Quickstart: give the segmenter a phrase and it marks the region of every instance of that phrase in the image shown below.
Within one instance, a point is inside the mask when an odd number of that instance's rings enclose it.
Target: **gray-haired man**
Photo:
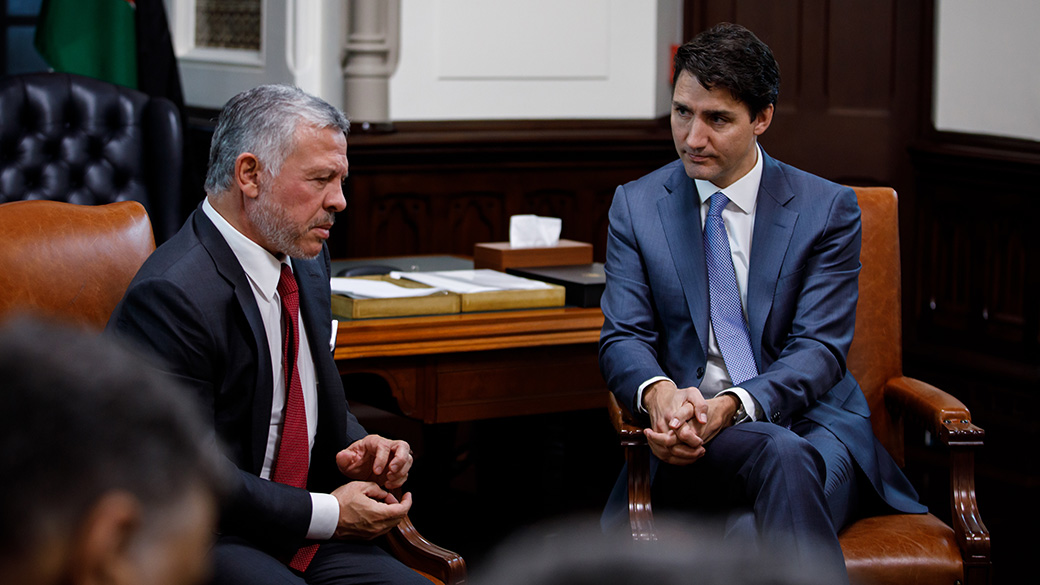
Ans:
[[[221,511],[221,532],[215,548],[216,580],[220,583],[403,583],[422,579],[368,541],[397,525],[412,506],[410,493],[398,500],[389,492],[405,483],[413,459],[407,443],[368,434],[349,411],[337,369],[331,355],[330,262],[326,243],[336,213],[346,208],[341,184],[349,173],[346,152],[347,119],[336,108],[295,88],[275,85],[255,88],[233,97],[222,110],[212,142],[206,186],[207,198],[177,234],[154,253],[138,273],[109,323],[109,330],[136,341],[161,357],[167,370],[195,390],[237,470],[233,496]]]

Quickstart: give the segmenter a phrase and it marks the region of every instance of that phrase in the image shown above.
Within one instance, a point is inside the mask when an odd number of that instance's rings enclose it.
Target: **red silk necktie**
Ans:
[[[309,462],[309,438],[302,386],[297,363],[299,344],[298,320],[299,306],[298,288],[289,264],[282,264],[280,279],[277,288],[281,300],[282,312],[282,352],[286,397],[286,402],[283,414],[283,426],[272,475],[274,481],[295,487],[306,488]],[[305,571],[318,547],[317,543],[300,548],[290,561],[289,566],[301,572]]]

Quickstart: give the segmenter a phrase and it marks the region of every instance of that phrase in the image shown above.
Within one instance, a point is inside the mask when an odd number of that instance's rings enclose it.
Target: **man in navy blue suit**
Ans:
[[[606,383],[624,406],[647,417],[646,436],[652,452],[654,507],[726,513],[725,537],[757,538],[771,545],[782,544],[798,556],[845,572],[837,531],[866,511],[923,512],[913,489],[872,433],[867,402],[845,363],[854,328],[860,248],[859,208],[853,191],[771,159],[756,142],[771,124],[779,88],[780,71],[769,48],[744,27],[723,23],[697,36],[676,52],[670,120],[674,143],[680,159],[618,189],[610,210],[600,360]],[[625,508],[624,482],[618,481],[603,519],[608,526]]]
[[[333,356],[329,251],[325,244],[336,213],[346,207],[341,184],[349,173],[345,142],[349,124],[339,109],[289,86],[262,86],[234,96],[222,110],[212,141],[205,199],[180,230],[145,262],[109,321],[108,330],[152,351],[165,369],[195,393],[204,406],[223,446],[235,480],[230,498],[221,506],[220,533],[214,549],[216,583],[421,583],[426,581],[369,541],[398,525],[411,506],[410,493],[398,500],[390,491],[404,484],[413,460],[408,443],[368,434],[349,411]]]

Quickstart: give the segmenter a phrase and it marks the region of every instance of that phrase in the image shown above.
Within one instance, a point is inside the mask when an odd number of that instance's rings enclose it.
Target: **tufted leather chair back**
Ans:
[[[875,434],[897,462],[903,464],[902,428],[896,425],[884,404],[884,386],[888,380],[902,376],[901,329],[901,281],[898,224],[898,202],[896,192],[888,187],[854,187],[860,207],[863,239],[860,258],[862,266],[859,278],[859,298],[857,303],[855,333],[848,357],[848,368],[860,383],[871,409],[871,419]]]
[[[35,73],[0,78],[0,203],[22,200],[47,200],[92,205],[124,201],[139,201],[148,211],[157,241],[166,241],[180,226],[183,140],[178,110],[168,99],[151,97],[135,90],[72,74],[58,73]]]
[[[0,204],[0,311],[0,318],[16,313],[31,313],[98,330],[103,328],[136,272],[155,248],[148,216],[141,204],[131,201],[95,206],[89,206],[53,201],[20,201]]]

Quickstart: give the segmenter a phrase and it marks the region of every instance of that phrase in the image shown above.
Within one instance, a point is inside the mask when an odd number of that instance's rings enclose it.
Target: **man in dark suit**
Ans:
[[[411,507],[410,493],[398,500],[389,492],[405,483],[413,459],[407,443],[367,434],[347,408],[342,383],[330,351],[334,338],[330,305],[330,259],[325,243],[337,212],[346,208],[341,184],[347,176],[346,137],[349,124],[340,111],[323,101],[288,86],[262,86],[234,96],[222,110],[212,141],[206,187],[207,197],[178,233],[146,261],[111,318],[107,329],[153,351],[168,371],[198,394],[236,471],[233,493],[221,510],[220,534],[214,549],[216,583],[420,583],[425,581],[369,541],[397,525]]]
[[[836,532],[867,509],[923,512],[911,486],[872,434],[867,403],[845,362],[853,336],[860,248],[859,210],[853,191],[771,159],[756,142],[770,125],[779,89],[779,69],[768,47],[742,26],[723,24],[703,33],[676,51],[670,128],[680,160],[618,188],[610,212],[600,357],[604,377],[622,405],[649,418],[646,435],[653,454],[655,511],[663,506],[710,511],[727,510],[726,536],[750,534],[790,546],[795,554],[845,572]],[[608,524],[625,505],[624,483],[618,482],[603,520]]]

